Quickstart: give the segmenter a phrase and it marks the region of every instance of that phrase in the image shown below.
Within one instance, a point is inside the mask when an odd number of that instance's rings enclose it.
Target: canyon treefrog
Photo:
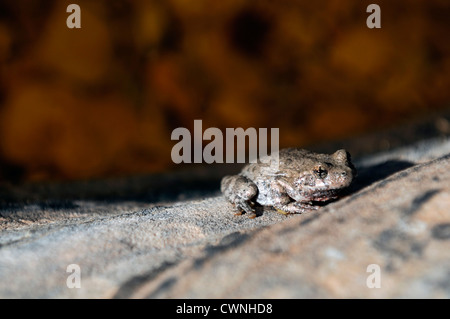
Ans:
[[[238,175],[226,176],[221,180],[221,191],[227,200],[233,204],[238,211],[237,216],[245,212],[250,214],[250,218],[256,217],[254,207],[256,203],[265,206],[272,206],[279,212],[285,214],[300,213],[313,209],[317,209],[317,204],[337,198],[340,192],[351,184],[356,174],[356,170],[351,162],[350,154],[342,149],[330,155],[326,154],[320,154],[298,148],[288,148],[278,151],[279,159],[278,170],[274,170],[267,161],[268,156],[262,158],[260,162],[246,165]]]

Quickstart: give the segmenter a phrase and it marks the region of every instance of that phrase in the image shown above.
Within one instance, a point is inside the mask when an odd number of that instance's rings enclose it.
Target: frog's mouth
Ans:
[[[316,191],[315,190],[313,197],[313,201],[327,201],[335,199],[338,197],[342,190],[343,189],[326,189],[328,190]]]

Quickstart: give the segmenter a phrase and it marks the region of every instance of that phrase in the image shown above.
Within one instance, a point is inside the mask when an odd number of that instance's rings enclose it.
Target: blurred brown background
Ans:
[[[193,119],[203,119],[203,128],[252,127],[280,127],[280,146],[298,146],[352,136],[379,129],[447,107],[450,102],[450,4],[447,0],[357,1],[319,1],[169,0],[165,1],[135,0],[81,0],[69,1],[33,0],[1,0],[0,6],[0,179],[7,180],[80,179],[154,172],[174,168],[169,154],[175,142],[170,139],[171,131],[178,127],[193,128]],[[371,2],[381,6],[382,29],[368,29],[366,8]],[[71,2],[81,6],[81,29],[68,29],[66,8]]]

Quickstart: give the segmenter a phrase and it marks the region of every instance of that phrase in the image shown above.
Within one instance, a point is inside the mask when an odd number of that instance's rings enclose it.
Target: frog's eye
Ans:
[[[319,167],[315,167],[313,171],[316,176],[322,179],[326,178],[326,177],[328,173],[329,172],[322,167],[323,166],[317,166]]]

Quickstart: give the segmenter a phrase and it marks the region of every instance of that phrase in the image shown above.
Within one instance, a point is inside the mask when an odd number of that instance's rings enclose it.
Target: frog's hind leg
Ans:
[[[252,181],[247,178],[243,176],[237,175],[232,176],[226,176],[222,179],[221,186],[221,190],[224,196],[227,200],[233,204],[238,211],[237,215],[239,215],[243,212],[249,213],[251,218],[256,217],[255,209],[253,207],[253,202],[251,201],[256,195],[258,191],[257,187]]]

